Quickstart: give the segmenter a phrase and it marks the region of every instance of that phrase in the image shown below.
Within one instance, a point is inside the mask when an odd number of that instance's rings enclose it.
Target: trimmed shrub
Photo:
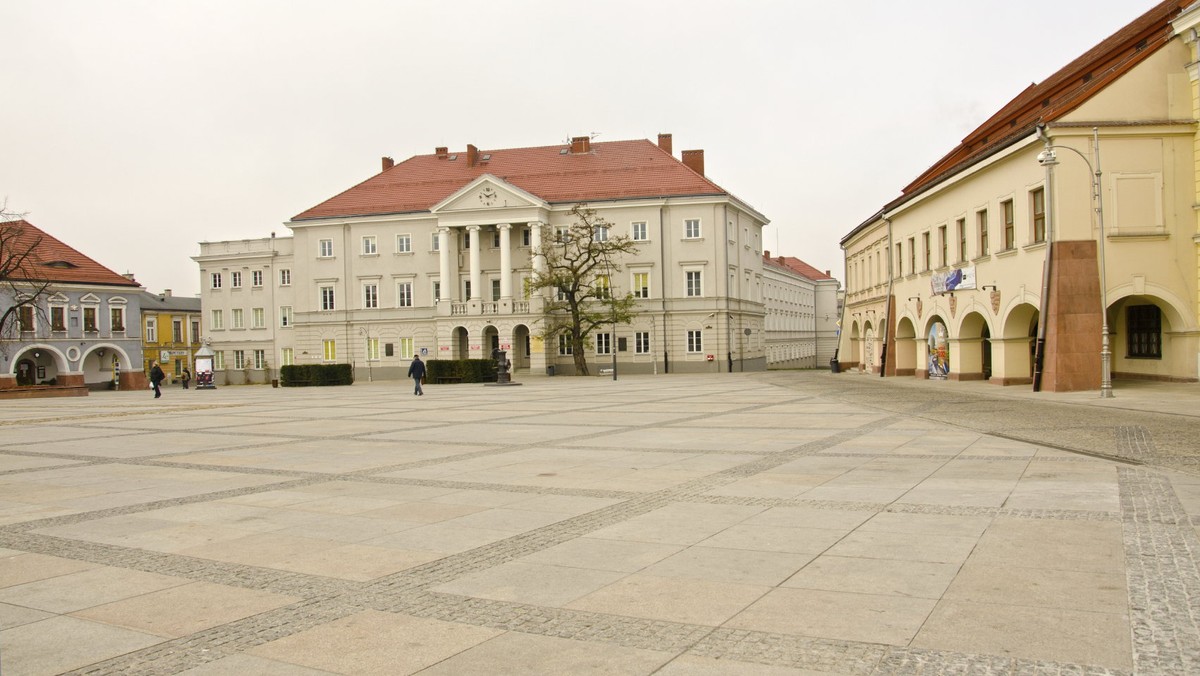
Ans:
[[[430,360],[426,362],[427,375],[426,376],[427,382],[438,384],[439,379],[456,379],[464,383],[472,383],[495,382],[497,374],[495,361],[490,359],[464,359],[462,360]]]
[[[306,364],[304,365],[288,365],[280,368],[280,384],[285,387],[348,385],[353,384],[353,370],[349,364]]]

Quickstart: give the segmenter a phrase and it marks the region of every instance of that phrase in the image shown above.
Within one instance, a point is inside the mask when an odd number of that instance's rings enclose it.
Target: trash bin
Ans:
[[[830,359],[830,365],[831,373],[835,374],[839,373],[840,366],[837,358]]]
[[[547,376],[554,376],[555,374],[555,365],[548,365],[546,371]]]

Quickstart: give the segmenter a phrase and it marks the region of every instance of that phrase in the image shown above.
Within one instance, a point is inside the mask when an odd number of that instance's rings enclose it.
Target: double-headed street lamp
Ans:
[[[1095,165],[1081,151],[1069,146],[1055,146],[1046,132],[1045,124],[1038,124],[1037,135],[1044,145],[1044,150],[1037,155],[1038,162],[1047,169],[1048,181],[1048,189],[1052,184],[1053,168],[1059,164],[1055,152],[1058,148],[1068,150],[1081,157],[1092,173],[1092,199],[1099,229],[1098,240],[1099,274],[1102,328],[1101,359],[1101,377],[1100,394],[1101,398],[1113,398],[1111,375],[1111,355],[1107,317],[1105,248],[1106,235],[1103,218],[1098,128],[1093,127],[1093,147],[1095,158]],[[1049,192],[1047,196],[1053,208],[1053,194]]]

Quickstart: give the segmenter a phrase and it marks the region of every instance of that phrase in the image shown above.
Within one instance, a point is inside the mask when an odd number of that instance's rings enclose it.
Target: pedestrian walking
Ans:
[[[182,370],[182,374],[181,378],[182,382],[182,389],[188,389],[191,378],[191,373],[185,365]]]
[[[407,375],[414,379],[415,385],[414,396],[423,396],[422,382],[426,374],[426,369],[425,364],[421,361],[419,356],[414,355],[414,357]]]
[[[155,398],[161,397],[160,385],[165,378],[165,374],[157,361],[153,361],[151,370],[150,371],[150,379],[152,387],[155,393]]]

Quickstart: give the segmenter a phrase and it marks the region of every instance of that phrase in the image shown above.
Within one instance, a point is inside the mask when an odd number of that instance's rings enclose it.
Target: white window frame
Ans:
[[[432,233],[430,252],[436,252],[440,251],[440,233],[436,231]]]
[[[573,354],[573,348],[571,344],[569,336],[565,334],[559,334],[559,356],[568,356]]]
[[[631,272],[631,286],[632,292],[635,298],[647,299],[651,297],[650,272],[636,270]],[[639,276],[645,276],[645,285],[641,287],[638,283]]]
[[[334,256],[333,251],[333,239],[320,239],[318,242],[318,258],[331,258]]]
[[[230,273],[231,283],[231,288],[242,288],[242,276],[240,271],[233,271]]]
[[[214,289],[214,290],[222,288],[222,273],[218,272],[215,272],[210,274],[210,289]]]
[[[396,234],[396,254],[412,254],[412,239],[411,234],[408,233]]]
[[[294,349],[290,347],[286,347],[280,349],[280,365],[283,366],[294,365]]]
[[[251,272],[252,282],[252,287],[263,287],[263,280],[264,276],[262,270],[254,270]]]
[[[334,285],[323,285],[319,287],[319,299],[318,306],[321,311],[332,311],[336,310],[336,298]]]
[[[651,352],[652,348],[650,344],[650,332],[646,331],[639,331],[634,333],[635,354],[648,354]]]
[[[264,370],[266,363],[265,350],[261,349],[255,349],[253,352],[253,368],[256,370]]]
[[[701,219],[697,218],[695,219],[685,219],[683,226],[683,239],[688,240],[702,239],[702,226]]]
[[[398,281],[396,287],[397,291],[396,298],[396,307],[413,307],[413,281]]]
[[[703,270],[685,270],[685,297],[704,297],[703,274]],[[692,276],[695,275],[696,283],[694,289],[692,283]]]
[[[245,354],[245,350],[234,350],[234,370],[243,369],[246,367]]]
[[[291,286],[291,276],[290,269],[280,269],[280,286]]]
[[[252,308],[252,319],[251,328],[258,329],[265,328],[265,308],[260,307]]]
[[[688,354],[703,354],[703,331],[698,329],[688,330],[686,338],[687,342],[686,350]]]
[[[240,308],[235,308],[231,310],[231,329],[237,330],[237,329],[245,329],[244,320],[244,311]]]
[[[630,227],[631,233],[631,239],[634,241],[648,241],[648,225],[646,221],[636,221],[631,223]]]
[[[609,240],[609,227],[599,225],[594,227],[593,234],[593,241],[599,243],[605,242]]]
[[[212,309],[210,316],[210,330],[223,330],[223,311],[220,309]]]
[[[293,325],[292,312],[292,305],[279,306],[280,328],[289,328]]]
[[[412,359],[414,355],[414,339],[410,337],[402,337],[398,339],[398,356],[402,359]]]
[[[214,352],[214,359],[213,366],[214,370],[225,370],[225,362],[224,351],[218,350]]]
[[[377,237],[374,235],[364,235],[362,238],[362,256],[374,256],[378,255]]]
[[[379,292],[377,283],[362,283],[362,309],[379,309]]]
[[[144,341],[147,343],[158,343],[157,330],[157,316],[148,316],[145,318]]]
[[[596,355],[612,355],[612,334],[605,332],[599,332],[595,334],[596,340],[595,339]]]
[[[365,355],[367,361],[379,361],[380,359],[379,338],[376,337],[366,338]]]
[[[322,358],[324,362],[332,362],[336,361],[336,340],[332,339],[325,339],[322,341],[323,351]]]

